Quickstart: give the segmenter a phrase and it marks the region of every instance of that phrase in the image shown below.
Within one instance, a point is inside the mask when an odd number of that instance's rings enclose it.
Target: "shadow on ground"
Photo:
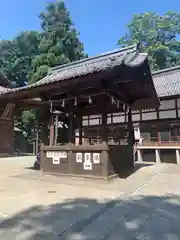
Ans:
[[[85,199],[75,199],[67,200],[66,202],[52,205],[46,207],[42,206],[35,206],[0,223],[0,239],[18,239],[25,240],[46,239],[51,240],[58,239],[81,240],[99,240],[103,239],[120,240],[133,240],[137,239],[160,240],[175,240],[180,239],[180,197],[175,195],[168,195],[163,197],[151,196],[135,196],[128,199],[114,200],[105,204],[99,203],[95,200]]]

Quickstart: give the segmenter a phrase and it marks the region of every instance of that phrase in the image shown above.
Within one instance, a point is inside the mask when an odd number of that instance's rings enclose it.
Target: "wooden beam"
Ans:
[[[73,144],[74,140],[73,142],[73,134],[74,136],[73,131],[73,113],[71,112],[69,112],[68,121],[68,139],[69,143]]]
[[[108,138],[107,123],[107,113],[104,112],[102,115],[102,130],[103,128],[102,135],[102,141],[107,144],[108,142]]]
[[[86,86],[89,81],[92,85],[97,85],[101,78],[105,77],[108,78],[112,78],[113,74],[113,71],[105,71],[103,72],[98,72],[93,74],[93,78],[91,74],[85,76],[81,76],[67,80],[64,80],[43,85],[34,87],[28,89],[25,88],[20,91],[15,91],[8,94],[2,95],[0,96],[0,100],[5,100],[9,102],[13,99],[13,101],[16,100],[26,99],[38,97],[43,94],[44,95],[48,95],[49,91],[53,92],[58,90],[56,89],[61,89],[61,91],[67,90],[65,92],[69,93],[77,87],[77,90],[79,85]]]
[[[54,118],[55,117],[51,116],[50,127],[49,141],[49,143],[50,146],[54,145]]]
[[[58,132],[58,125],[57,127],[58,123],[58,118],[60,117],[56,115],[55,118],[55,131],[54,144],[56,145],[57,144]]]
[[[135,144],[134,143],[134,132],[132,118],[132,112],[131,108],[129,108],[128,115],[128,132],[129,130],[128,143],[131,145]]]

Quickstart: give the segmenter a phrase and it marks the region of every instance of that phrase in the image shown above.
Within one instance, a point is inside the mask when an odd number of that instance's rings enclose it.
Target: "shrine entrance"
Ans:
[[[118,175],[121,176],[122,171],[127,171],[132,172],[134,168],[133,154],[134,136],[134,131],[132,121],[132,109],[138,109],[155,108],[159,106],[159,101],[153,83],[146,54],[138,53],[136,47],[132,46],[120,50],[68,64],[53,69],[51,73],[37,83],[7,92],[6,94],[0,95],[0,99],[10,102],[13,100],[18,102],[28,98],[39,97],[43,106],[44,117],[43,120],[43,126],[45,137],[41,146],[41,168],[44,173],[47,173],[70,176],[78,176],[97,179],[108,179]],[[123,127],[120,131],[108,126],[108,122],[109,114],[121,112],[124,114],[126,119]],[[96,116],[99,116],[100,126],[95,128],[85,125],[85,116]],[[47,138],[47,132],[49,132],[49,138]]]

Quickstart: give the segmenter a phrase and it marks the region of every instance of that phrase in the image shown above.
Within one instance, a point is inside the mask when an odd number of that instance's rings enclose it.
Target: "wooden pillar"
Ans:
[[[132,112],[131,108],[129,108],[128,117],[128,133],[129,131],[128,140],[128,144],[129,144],[133,146],[135,142],[134,133],[134,131],[132,119]]]
[[[176,149],[176,158],[177,164],[180,164],[180,154],[179,149]]]
[[[50,128],[49,141],[49,145],[52,145],[50,146],[54,145],[54,118],[55,117],[51,116]]]
[[[45,108],[41,110],[41,133],[40,137],[42,142],[44,145],[48,145],[49,144],[48,137],[49,133],[48,132],[49,118],[50,120],[49,115],[50,117],[49,112],[47,108]]]
[[[33,155],[34,155],[38,154],[36,152],[36,141],[33,141]]]
[[[36,130],[36,137],[35,148],[35,152],[34,152],[37,156],[37,154],[39,150],[39,125]]]
[[[55,121],[55,131],[54,144],[56,145],[57,144],[58,132],[58,117],[56,114]]]
[[[68,119],[68,142],[72,144],[73,144],[74,140],[73,142],[73,129],[74,131],[73,126],[73,113],[71,112],[69,112]]]
[[[82,132],[83,128],[82,123],[82,116],[80,116],[78,120],[79,120],[79,145],[82,145],[82,137],[83,133]]]
[[[160,150],[159,149],[155,149],[155,153],[156,161],[157,164],[161,163],[160,154]]]
[[[108,136],[107,121],[107,115],[108,114],[104,113],[102,115],[102,142],[107,144],[108,142]]]
[[[108,114],[104,113],[102,115],[102,143],[108,145],[108,136],[107,121],[107,115]],[[108,176],[108,165],[109,157],[108,157],[109,155],[107,151],[102,151],[102,156],[104,168],[103,166],[103,173],[105,180]]]
[[[135,142],[134,135],[134,131],[132,119],[132,112],[131,108],[129,108],[128,115],[128,134],[129,132],[128,137],[128,151],[130,151],[129,159],[126,159],[126,163],[124,164],[127,166],[127,170],[131,171],[132,170],[134,169],[134,152],[133,147]]]
[[[80,145],[82,145],[83,132],[82,119],[82,113],[80,110],[76,116],[76,126],[78,130],[79,131],[75,134],[75,138],[78,138],[77,144]]]
[[[143,161],[142,152],[141,151],[143,150],[139,149],[137,151],[137,161],[138,163],[142,163]]]

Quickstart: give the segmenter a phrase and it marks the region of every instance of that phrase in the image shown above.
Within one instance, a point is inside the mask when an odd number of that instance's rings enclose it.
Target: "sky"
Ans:
[[[127,29],[126,26],[130,21],[133,15],[143,12],[151,11],[162,14],[170,10],[180,12],[180,5],[178,0],[164,1],[166,0],[152,0],[148,1],[144,0],[137,0],[135,1],[131,0],[127,1],[115,0],[65,0],[66,5],[70,13],[72,20],[80,34],[80,38],[84,45],[86,53],[90,56],[92,56],[119,48],[116,44],[119,38],[124,35]],[[0,7],[0,39],[11,39],[17,35],[20,32],[24,30],[40,30],[40,23],[38,17],[39,13],[44,10],[47,0],[1,0]],[[51,0],[47,2],[56,2]]]

